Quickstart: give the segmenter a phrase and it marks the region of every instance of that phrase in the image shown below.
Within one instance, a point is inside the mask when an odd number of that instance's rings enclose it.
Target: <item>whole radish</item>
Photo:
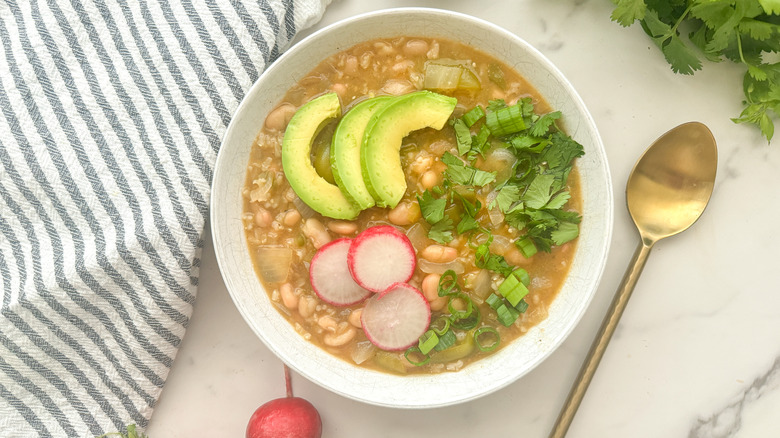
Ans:
[[[321,438],[322,432],[322,422],[319,414],[312,404],[301,398],[293,397],[290,371],[286,364],[284,367],[287,397],[273,400],[262,405],[254,412],[249,421],[246,432],[246,438]]]

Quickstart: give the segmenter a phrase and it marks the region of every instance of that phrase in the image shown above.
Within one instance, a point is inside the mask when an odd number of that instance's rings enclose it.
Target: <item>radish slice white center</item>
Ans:
[[[369,299],[366,303],[362,312],[361,319],[363,329],[368,339],[378,347],[384,350],[403,350],[417,343],[420,336],[424,334],[430,323],[431,314],[428,302],[419,290],[405,283],[396,283],[380,294]]]
[[[366,290],[355,282],[350,273],[347,264],[347,255],[353,239],[343,238],[331,242],[320,248],[312,260],[310,267],[310,278],[312,287],[316,294],[324,301],[337,306],[345,306],[354,304],[361,301],[371,295],[371,291]]]
[[[386,225],[369,228],[358,235],[354,240],[349,252],[348,261],[350,272],[357,283],[364,288],[376,292],[382,292],[394,283],[407,281],[412,277],[416,263],[416,258],[413,246],[406,235],[391,226]]]

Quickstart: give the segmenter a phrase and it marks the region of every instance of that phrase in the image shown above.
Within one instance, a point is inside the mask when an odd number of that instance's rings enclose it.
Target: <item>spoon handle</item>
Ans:
[[[632,260],[617,290],[610,307],[603,321],[600,329],[580,370],[577,378],[572,388],[549,437],[554,438],[563,438],[567,432],[577,410],[592,379],[608,345],[641,273],[654,242],[642,240],[635,252]]]

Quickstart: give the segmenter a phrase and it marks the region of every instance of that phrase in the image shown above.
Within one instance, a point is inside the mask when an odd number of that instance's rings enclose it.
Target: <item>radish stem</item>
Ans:
[[[286,394],[288,398],[294,397],[293,396],[292,385],[290,371],[289,367],[285,364],[284,365],[284,369],[286,388]]]

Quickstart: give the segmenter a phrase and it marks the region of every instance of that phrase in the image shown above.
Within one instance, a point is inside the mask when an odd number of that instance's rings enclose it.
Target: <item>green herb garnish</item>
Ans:
[[[700,57],[717,62],[724,58],[743,65],[746,71],[743,78],[744,108],[740,116],[732,119],[734,123],[746,123],[756,125],[769,142],[774,134],[774,118],[780,117],[780,63],[767,61],[780,51],[780,3],[776,0],[675,0],[669,1],[647,0],[613,0],[616,6],[611,15],[612,20],[626,27],[638,20],[644,30],[659,48],[674,72],[689,75],[702,68]]]

